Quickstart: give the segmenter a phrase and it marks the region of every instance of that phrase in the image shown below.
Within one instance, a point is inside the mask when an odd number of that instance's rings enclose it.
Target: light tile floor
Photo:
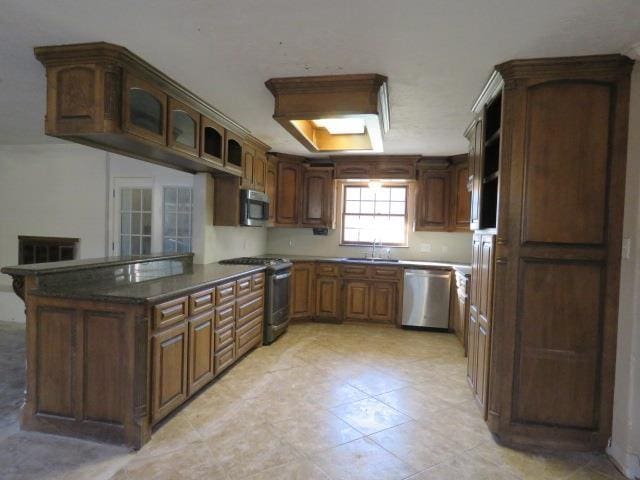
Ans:
[[[130,480],[159,479],[337,480],[344,479],[388,480],[475,479],[498,480],[535,479],[623,479],[604,454],[524,452],[500,447],[488,433],[465,383],[466,361],[454,335],[422,332],[361,325],[296,324],[272,346],[257,349],[163,424],[139,453],[107,445],[42,434],[18,431],[17,417],[24,381],[24,327],[0,322],[0,366],[2,370],[0,405],[0,479]]]

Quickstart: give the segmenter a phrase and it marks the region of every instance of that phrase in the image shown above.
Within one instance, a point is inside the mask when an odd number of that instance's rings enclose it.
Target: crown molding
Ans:
[[[640,60],[640,42],[637,42],[626,49],[623,53],[625,55],[634,60]]]

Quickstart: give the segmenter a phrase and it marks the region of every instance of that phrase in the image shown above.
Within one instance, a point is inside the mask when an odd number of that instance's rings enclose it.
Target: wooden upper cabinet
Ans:
[[[199,155],[200,113],[180,101],[170,98],[169,103],[168,126],[169,132],[167,142],[168,146],[183,153],[195,156]]]
[[[337,159],[335,169],[335,175],[337,179],[368,179],[375,178],[375,165],[371,162],[351,162]]]
[[[228,130],[225,130],[225,150],[226,154],[225,161],[225,167],[230,170],[235,171],[242,175],[244,174],[243,165],[244,165],[243,144],[243,139],[239,136]]]
[[[253,161],[252,178],[253,176],[253,189],[261,191],[265,191],[266,183],[266,169],[267,167],[266,154],[263,150],[256,149],[255,155]]]
[[[334,216],[333,212],[334,206],[333,167],[309,167],[303,169],[302,196],[302,215],[301,222],[303,226],[314,227],[325,227],[329,228],[333,226]]]
[[[299,201],[301,181],[301,166],[297,161],[280,160],[278,164],[277,183],[276,220],[276,224],[294,226],[299,223]]]
[[[276,220],[277,198],[277,178],[278,173],[277,158],[268,154],[267,157],[265,179],[265,191],[270,200],[268,221],[270,225],[274,224]]]
[[[451,174],[449,170],[421,170],[419,174],[419,180],[417,200],[416,219],[415,229],[418,231],[447,231],[450,226],[450,202]]]
[[[452,166],[452,187],[451,192],[452,198],[451,203],[452,207],[451,212],[452,213],[451,224],[452,229],[459,231],[469,231],[471,199],[471,194],[468,188],[469,182],[469,165],[466,160]]]
[[[132,75],[125,74],[124,103],[124,119],[123,130],[158,144],[165,145],[167,128],[166,122],[167,96],[162,90],[149,82],[137,78]]]
[[[200,148],[200,156],[205,159],[221,167],[224,167],[225,149],[225,132],[224,128],[209,118],[203,115],[201,119]]]
[[[243,146],[243,151],[242,172],[243,170],[241,188],[253,188],[254,183],[253,178],[254,172],[253,172],[255,153],[256,153],[255,148],[251,145],[246,142]]]
[[[393,155],[387,155],[383,156],[360,156],[332,157],[335,163],[335,177],[338,179],[403,179],[410,180],[415,179],[415,171],[416,163],[419,157],[415,156]]]
[[[470,220],[470,230],[476,230],[480,228],[480,202],[482,186],[482,162],[484,147],[483,121],[480,117],[476,122],[472,130],[472,135],[470,139],[470,155],[469,153],[471,183],[472,189],[471,193]]]
[[[404,160],[400,159],[395,159],[391,160],[380,160],[375,163],[374,168],[374,177],[380,179],[414,179],[416,172],[416,163],[415,159]]]

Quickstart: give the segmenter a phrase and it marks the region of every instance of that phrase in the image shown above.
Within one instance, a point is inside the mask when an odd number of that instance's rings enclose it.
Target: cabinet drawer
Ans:
[[[254,312],[259,310],[261,311],[264,305],[264,296],[261,294],[260,294],[244,299],[238,300],[237,314],[239,320]]]
[[[337,264],[324,263],[316,264],[316,274],[319,276],[337,276],[339,273],[339,268]]]
[[[205,311],[212,308],[215,304],[215,288],[211,288],[198,292],[189,296],[189,309],[190,315],[194,315]]]
[[[215,297],[215,301],[216,305],[221,305],[235,299],[235,294],[236,282],[229,282],[216,287]]]
[[[239,357],[255,346],[260,344],[262,340],[262,316],[260,316],[255,319],[236,331],[236,348],[237,356]]]
[[[153,307],[153,329],[160,329],[172,325],[184,320],[187,316],[188,308],[187,306],[188,302],[188,297],[182,297],[157,305]]]
[[[214,330],[214,351],[217,353],[221,351],[230,345],[234,344],[234,339],[235,325],[231,323],[222,328]]]
[[[235,323],[237,330],[249,323],[253,322],[258,317],[263,318],[263,312],[261,309],[249,313],[243,317],[238,317]]]
[[[368,273],[368,265],[342,265],[341,272],[342,276],[347,277],[366,277]]]
[[[217,329],[223,328],[230,324],[233,324],[235,319],[235,304],[231,303],[216,309],[214,327],[217,331]]]
[[[236,293],[237,297],[240,297],[249,294],[251,291],[251,277],[246,277],[236,281]]]
[[[260,291],[263,289],[265,281],[265,274],[263,273],[257,273],[259,274],[254,274],[252,277],[252,288],[251,288],[253,292]]]
[[[222,350],[214,355],[214,374],[217,375],[227,368],[232,365],[236,357],[235,354],[235,344],[231,343],[226,349]]]
[[[394,280],[399,280],[402,276],[402,268],[396,267],[374,266],[372,268],[372,276],[377,279]]]

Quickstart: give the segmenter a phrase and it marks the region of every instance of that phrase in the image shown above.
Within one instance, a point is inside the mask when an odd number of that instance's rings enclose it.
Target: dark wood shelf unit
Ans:
[[[484,184],[492,182],[498,179],[500,174],[499,170],[496,171],[484,177],[482,183]]]
[[[487,105],[485,111],[485,142],[489,143],[489,141],[495,141],[495,137],[500,135],[502,99],[502,93],[498,93]]]
[[[485,148],[489,147],[499,142],[500,138],[501,129],[499,127],[485,142]]]

